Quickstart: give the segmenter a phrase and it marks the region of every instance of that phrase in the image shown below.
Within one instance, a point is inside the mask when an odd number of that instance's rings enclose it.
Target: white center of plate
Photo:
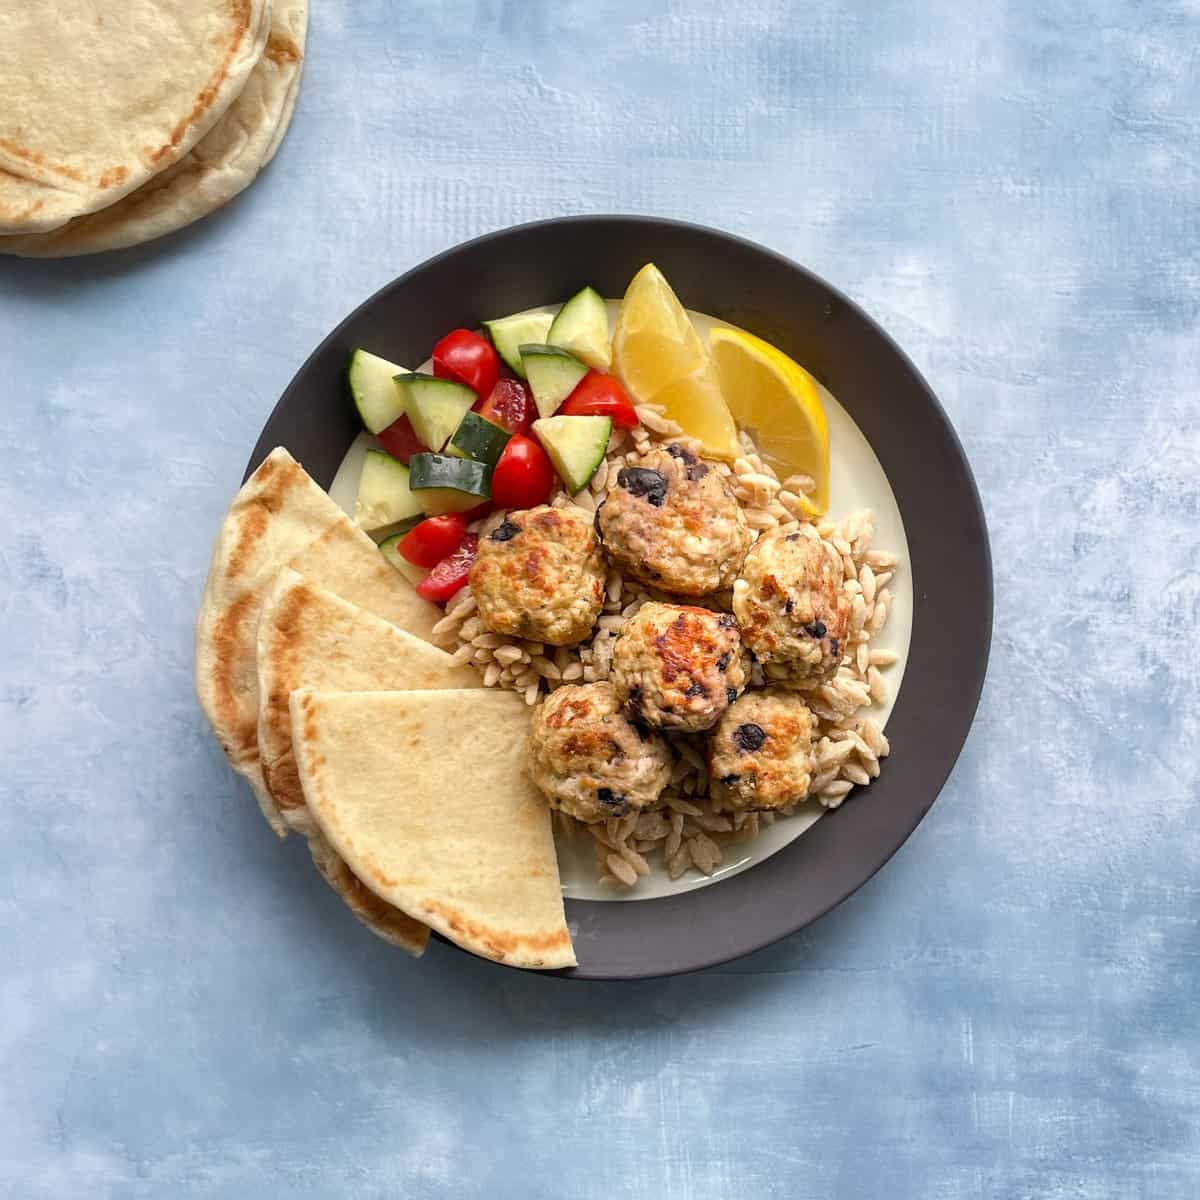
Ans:
[[[829,518],[836,522],[869,508],[875,524],[874,548],[898,554],[901,564],[889,585],[893,597],[886,626],[872,641],[872,649],[890,650],[898,655],[897,663],[883,672],[889,695],[888,703],[863,711],[885,727],[901,684],[911,640],[913,597],[908,545],[898,505],[887,478],[871,446],[854,421],[829,391],[818,383],[829,426],[831,467]],[[758,837],[748,842],[723,841],[724,862],[709,878],[692,869],[673,882],[656,858],[652,874],[627,893],[599,886],[591,838],[582,831],[570,842],[556,829],[563,894],[576,899],[625,902],[668,896],[716,883],[763,861],[803,834],[826,811],[814,802],[800,808],[794,815],[762,826]],[[365,433],[349,449],[330,489],[330,496],[352,517],[364,451],[376,443]],[[692,311],[693,323],[706,341],[711,327],[729,324]],[[872,804],[871,787],[856,787],[847,799],[846,804]],[[615,322],[618,301],[608,301],[610,326]],[[371,351],[387,356],[387,347],[371,346]],[[429,362],[416,369],[429,370]]]

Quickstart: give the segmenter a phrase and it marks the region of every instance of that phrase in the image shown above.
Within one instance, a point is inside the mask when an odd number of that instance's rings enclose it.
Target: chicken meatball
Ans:
[[[747,554],[741,575],[734,583],[732,608],[741,628],[742,642],[762,665],[767,680],[798,689],[812,689],[836,674],[841,659],[851,609],[842,585],[841,572],[833,564],[822,543],[813,535],[783,528],[764,533]]]
[[[643,725],[636,725],[625,715],[612,683],[598,682],[580,686],[560,686],[535,708],[528,738],[528,754],[532,779],[548,799],[550,806],[589,824],[655,807],[671,772],[671,758],[664,739]]]
[[[701,596],[729,586],[740,569],[751,539],[744,514],[722,474],[681,445],[651,450],[637,461],[620,469],[596,515],[596,526],[608,555],[627,575],[663,591],[684,596]]]
[[[513,512],[481,538],[476,561],[470,571],[470,581],[480,621],[490,631],[554,645],[572,645],[588,636],[601,610],[605,594],[605,571],[596,536],[585,514],[575,508],[540,507]]]
[[[731,615],[701,608],[648,602],[629,620],[615,643],[611,677],[619,697],[632,714],[659,728],[696,733],[711,728],[744,686],[747,673],[736,622]]]
[[[711,791],[714,809],[727,812],[777,810],[805,800],[811,783],[814,717],[802,698],[793,692],[772,690],[745,693],[727,709],[710,738]]]

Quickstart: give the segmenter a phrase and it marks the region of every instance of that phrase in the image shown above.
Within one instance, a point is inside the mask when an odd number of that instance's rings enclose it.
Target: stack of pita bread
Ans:
[[[45,0],[39,3],[0,4],[0,252],[41,258],[85,254],[135,245],[177,230],[222,206],[250,184],[279,148],[293,114],[304,56],[309,0]]]
[[[217,540],[196,632],[196,680],[200,701],[230,762],[249,782],[268,821],[282,837],[291,829],[306,836],[314,864],[360,920],[383,938],[417,956],[423,951],[431,928],[473,953],[519,967],[558,968],[576,963],[565,921],[549,811],[525,770],[526,705],[513,693],[484,690],[472,668],[459,666],[429,639],[442,610],[426,602],[282,447],[264,461],[235,497]]]

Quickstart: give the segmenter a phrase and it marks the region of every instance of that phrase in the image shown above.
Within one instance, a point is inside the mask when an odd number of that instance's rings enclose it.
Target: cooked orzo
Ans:
[[[896,555],[873,547],[874,528],[870,512],[860,512],[839,523],[810,519],[806,499],[814,484],[806,475],[780,480],[744,430],[738,434],[743,454],[731,463],[703,459],[704,466],[724,477],[754,539],[781,526],[821,546],[848,610],[845,638],[837,644],[837,665],[830,677],[809,691],[798,692],[815,717],[807,801],[836,809],[855,785],[864,786],[877,776],[890,744],[870,710],[889,698],[884,674],[898,656],[873,645],[887,621],[892,598],[889,583],[899,565]],[[592,838],[600,881],[609,887],[632,888],[649,873],[656,854],[673,880],[691,868],[711,876],[722,864],[728,843],[756,837],[764,825],[795,813],[798,803],[770,812],[715,812],[707,764],[707,735],[664,732],[672,759],[670,778],[657,808],[584,824],[561,812],[555,814],[563,834]],[[601,614],[588,637],[575,645],[558,647],[485,630],[469,585],[452,597],[432,636],[461,664],[471,663],[487,686],[518,691],[530,706],[560,686],[610,679],[615,639],[627,622],[646,602],[686,603],[724,612],[733,610],[731,588],[698,598],[666,593],[624,576],[609,563]],[[613,431],[606,456],[587,486],[572,498],[561,485],[550,498],[552,506],[579,508],[590,520],[623,469],[639,462],[652,450],[672,444],[699,458],[702,449],[654,406],[638,405],[639,427]],[[496,511],[469,527],[484,539],[506,521],[506,511]],[[770,682],[771,665],[753,662],[747,686],[759,689]]]

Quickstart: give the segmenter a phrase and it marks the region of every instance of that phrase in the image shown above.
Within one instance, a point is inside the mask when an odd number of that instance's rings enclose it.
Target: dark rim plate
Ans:
[[[298,372],[269,419],[250,459],[248,475],[276,445],[284,445],[327,488],[359,428],[342,376],[350,349],[360,345],[400,362],[422,362],[445,331],[560,299],[589,283],[608,296],[619,296],[638,267],[656,261],[687,306],[743,327],[772,342],[811,370],[845,406],[872,445],[891,483],[905,524],[914,583],[913,635],[903,684],[887,728],[893,749],[880,778],[772,857],[718,884],[670,897],[631,903],[566,901],[580,966],[561,974],[584,979],[644,978],[698,970],[761,948],[813,922],[859,888],[898,850],[932,805],[964,745],[984,681],[992,627],[992,571],[985,523],[975,484],[960,443],[941,406],[912,363],[886,333],[855,304],[809,271],[754,243],[708,228],[653,217],[599,216],[549,220],[502,230],[460,245],[409,271],[367,300],[331,333]]]

